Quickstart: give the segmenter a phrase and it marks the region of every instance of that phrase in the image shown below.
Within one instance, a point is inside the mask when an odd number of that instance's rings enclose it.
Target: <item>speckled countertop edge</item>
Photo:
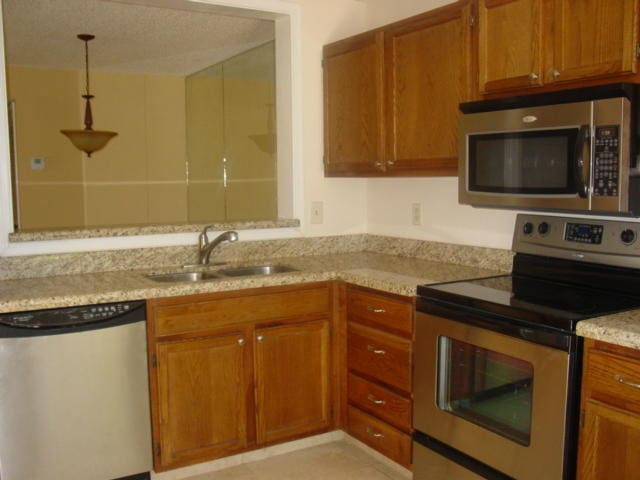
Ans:
[[[577,325],[577,334],[584,337],[603,341],[621,346],[640,349],[640,309],[603,316],[581,321]]]
[[[184,233],[198,233],[206,226],[210,224],[213,231],[234,230],[246,230],[280,228],[296,228],[300,226],[300,221],[296,219],[278,219],[272,220],[225,222],[219,222],[191,224],[168,224],[110,227],[98,227],[71,229],[15,232],[8,235],[11,243],[24,242],[52,240],[131,236],[159,234]]]

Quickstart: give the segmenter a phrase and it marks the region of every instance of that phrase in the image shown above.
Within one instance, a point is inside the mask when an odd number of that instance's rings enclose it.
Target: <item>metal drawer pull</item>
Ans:
[[[245,342],[246,341],[242,338],[241,338],[237,340],[238,345],[243,346]]]
[[[621,376],[618,374],[614,374],[614,379],[620,383],[634,388],[640,389],[640,383],[636,383],[626,380]]]
[[[377,432],[370,427],[367,427],[367,433],[374,437],[375,438],[384,438],[384,436],[382,433],[378,432]]]
[[[367,310],[377,314],[386,313],[386,310],[382,308],[377,308],[370,306],[366,306]]]
[[[377,399],[372,395],[370,393],[367,398],[368,398],[369,401],[377,405],[385,405],[386,403],[386,401],[385,400]]]
[[[385,355],[386,353],[386,351],[382,349],[377,349],[373,346],[372,345],[368,345],[367,347],[368,351],[372,352],[377,355]]]

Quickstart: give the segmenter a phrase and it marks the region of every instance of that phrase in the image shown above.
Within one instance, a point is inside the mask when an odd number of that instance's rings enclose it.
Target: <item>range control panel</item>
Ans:
[[[640,268],[640,223],[627,221],[605,220],[526,214],[519,214],[516,220],[512,249],[516,252],[588,262],[635,268]]]
[[[594,178],[593,187],[593,196],[618,196],[619,158],[620,151],[619,146],[619,137],[620,127],[616,125],[596,127],[595,138]]]

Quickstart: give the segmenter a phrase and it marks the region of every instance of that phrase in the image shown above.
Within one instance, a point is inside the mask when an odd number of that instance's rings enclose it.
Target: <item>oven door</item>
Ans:
[[[569,354],[565,351],[534,343],[476,326],[447,319],[439,316],[418,312],[416,319],[416,337],[414,371],[414,428],[498,471],[519,480],[559,480],[563,478],[569,371]]]

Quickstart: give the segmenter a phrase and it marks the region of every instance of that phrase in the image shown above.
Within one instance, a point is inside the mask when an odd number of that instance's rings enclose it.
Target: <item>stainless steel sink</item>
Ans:
[[[222,275],[232,277],[243,276],[270,275],[280,273],[299,271],[297,269],[283,265],[258,265],[256,266],[251,266],[228,268],[220,270],[216,272]]]
[[[159,282],[195,282],[221,278],[217,274],[209,272],[175,272],[173,273],[153,274],[147,275],[147,278]]]

